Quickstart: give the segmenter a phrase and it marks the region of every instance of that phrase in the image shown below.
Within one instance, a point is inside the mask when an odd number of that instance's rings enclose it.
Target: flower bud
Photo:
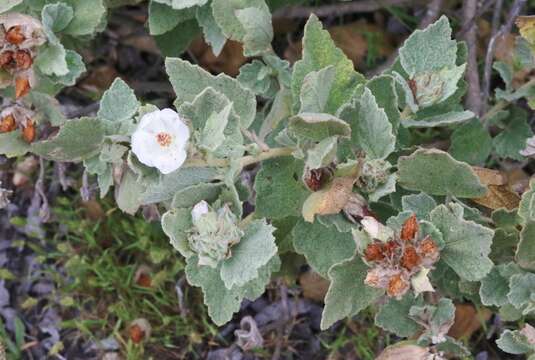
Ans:
[[[33,62],[32,58],[29,52],[25,50],[18,50],[15,54],[15,63],[16,61],[17,70],[26,70],[30,68]]]
[[[14,118],[11,114],[6,116],[0,120],[0,133],[5,133],[10,132],[16,130],[17,126]]]
[[[209,211],[208,203],[206,201],[202,200],[202,201],[196,204],[193,208],[191,213],[193,222],[195,222],[200,219],[203,215],[207,214]]]
[[[23,33],[22,32],[21,26],[17,25],[18,26],[14,26],[7,30],[5,37],[6,41],[14,45],[19,45],[26,39]]]
[[[31,88],[29,79],[26,77],[17,77],[15,81],[15,96],[17,99],[24,96],[28,94]]]
[[[28,120],[25,126],[23,127],[22,132],[23,139],[28,143],[32,143],[35,140],[36,136],[36,129],[34,124],[33,121],[28,119]]]
[[[147,339],[150,338],[151,330],[152,330],[150,324],[147,319],[140,318],[133,321],[130,326],[128,330],[130,339],[135,343],[138,344]]]

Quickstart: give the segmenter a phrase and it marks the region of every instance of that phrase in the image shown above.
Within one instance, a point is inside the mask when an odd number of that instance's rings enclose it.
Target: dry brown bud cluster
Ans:
[[[374,239],[374,241],[367,246],[364,252],[364,258],[371,266],[365,280],[366,284],[373,287],[385,289],[389,297],[400,298],[409,290],[413,276],[425,269],[430,269],[439,259],[439,250],[437,244],[429,235],[423,237],[419,233],[419,224],[415,215],[413,215],[405,221],[399,234],[395,234],[391,239],[386,242]]]
[[[34,116],[33,112],[20,105],[15,105],[4,108],[0,114],[0,134],[14,131],[20,129],[24,140],[29,143],[33,142],[36,138],[36,123],[32,120]]]
[[[35,75],[32,66],[37,55],[37,50],[39,46],[45,43],[46,39],[41,23],[37,20],[29,16],[16,13],[8,13],[0,16],[0,88],[14,84],[16,99],[26,95],[35,84]]]

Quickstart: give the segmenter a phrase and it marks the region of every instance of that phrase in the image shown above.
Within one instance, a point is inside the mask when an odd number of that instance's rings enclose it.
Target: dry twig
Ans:
[[[463,37],[467,44],[468,50],[468,59],[467,64],[466,79],[468,83],[468,91],[466,101],[466,107],[477,115],[479,115],[481,111],[482,103],[479,72],[478,73],[477,52],[477,26],[474,21],[466,32]],[[463,27],[475,17],[477,9],[477,0],[466,0],[463,5]]]

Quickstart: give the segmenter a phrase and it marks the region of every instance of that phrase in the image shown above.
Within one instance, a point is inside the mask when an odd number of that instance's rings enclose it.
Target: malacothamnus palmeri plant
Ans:
[[[374,304],[377,326],[411,340],[389,350],[412,352],[414,359],[439,359],[447,355],[466,356],[465,345],[447,336],[455,315],[454,301],[466,300],[495,309],[513,330],[506,330],[497,342],[505,352],[535,356],[535,334],[529,323],[514,331],[514,324],[531,320],[535,312],[535,181],[517,202],[515,193],[485,181],[483,166],[488,157],[521,160],[535,153],[526,111],[514,103],[524,97],[532,107],[535,88],[531,82],[515,88],[512,83],[513,68],[534,69],[535,20],[529,16],[517,19],[523,37],[518,37],[513,64],[494,64],[506,87],[495,92],[496,104],[481,118],[461,106],[465,90],[466,44],[453,39],[451,26],[445,15],[424,30],[416,30],[404,43],[393,66],[371,79],[365,78],[335,44],[314,14],[305,23],[302,58],[291,66],[273,52],[270,8],[264,0],[229,1],[225,0],[152,0],[149,9],[149,31],[156,36],[182,33],[176,45],[185,47],[199,25],[216,55],[228,39],[242,42],[245,55],[256,58],[242,67],[236,79],[220,73],[217,77],[181,58],[168,57],[164,64],[177,97],[172,110],[140,103],[126,83],[117,78],[103,96],[97,116],[65,119],[52,98],[62,86],[73,85],[85,68],[78,54],[62,45],[62,40],[86,39],[104,28],[106,8],[101,0],[28,1],[9,0],[0,4],[0,52],[4,101],[1,116],[0,153],[12,157],[31,153],[53,161],[83,163],[86,173],[96,177],[103,198],[113,186],[117,206],[131,215],[144,205],[155,204],[165,212],[160,222],[178,256],[185,257],[187,282],[201,288],[211,319],[219,326],[229,321],[244,299],[256,299],[280,268],[286,253],[302,254],[312,269],[330,281],[321,323],[322,330]],[[451,136],[449,151],[418,146],[410,135],[421,128]],[[243,169],[258,166],[253,190],[243,186],[239,178]],[[513,201],[495,206],[493,192],[506,191]],[[253,213],[243,214],[244,201],[254,205]],[[58,130],[40,134],[41,126]],[[490,124],[499,131],[491,137]]]

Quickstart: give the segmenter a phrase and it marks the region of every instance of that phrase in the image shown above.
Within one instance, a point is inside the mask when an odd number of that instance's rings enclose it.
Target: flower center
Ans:
[[[157,142],[163,147],[166,147],[170,145],[172,141],[172,137],[169,133],[163,132],[161,132],[156,135]]]

